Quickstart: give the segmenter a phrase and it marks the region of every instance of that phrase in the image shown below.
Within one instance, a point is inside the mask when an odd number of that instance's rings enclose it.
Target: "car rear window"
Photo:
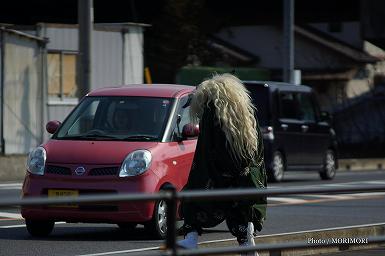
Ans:
[[[270,110],[269,103],[269,88],[266,87],[262,84],[249,84],[245,83],[246,88],[249,90],[252,101],[254,105],[257,109],[257,115],[260,126],[268,126],[269,124],[270,115],[269,114]]]

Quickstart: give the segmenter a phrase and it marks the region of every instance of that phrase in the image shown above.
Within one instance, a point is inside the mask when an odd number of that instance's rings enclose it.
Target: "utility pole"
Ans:
[[[78,76],[79,94],[79,98],[81,98],[87,94],[91,90],[92,78],[91,62],[92,46],[93,17],[93,0],[78,0],[78,11],[79,37],[79,48],[78,73],[77,71]]]
[[[284,13],[283,36],[283,82],[294,83],[294,0],[282,0],[284,7]]]

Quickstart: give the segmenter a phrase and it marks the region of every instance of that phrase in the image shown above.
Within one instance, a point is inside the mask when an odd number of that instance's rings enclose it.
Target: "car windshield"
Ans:
[[[171,104],[173,100],[169,98],[137,97],[120,97],[104,96],[102,97],[86,97],[67,118],[53,138],[58,139],[85,140],[114,140],[137,141],[160,141],[168,118]]]
[[[260,84],[247,84],[246,82],[245,87],[249,90],[252,101],[257,110],[257,115],[260,126],[268,126],[269,122],[269,113],[270,109],[269,104],[269,89]]]

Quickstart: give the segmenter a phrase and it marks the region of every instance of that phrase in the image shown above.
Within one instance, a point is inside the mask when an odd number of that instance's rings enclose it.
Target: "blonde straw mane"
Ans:
[[[258,149],[258,134],[256,128],[256,120],[254,116],[255,110],[248,91],[238,78],[230,74],[223,74],[221,75],[214,75],[213,78],[203,81],[197,88],[191,102],[190,114],[193,121],[197,123],[202,116],[205,108],[212,102],[215,107],[215,112],[222,130],[223,130],[233,153],[240,159],[247,159],[253,161]]]

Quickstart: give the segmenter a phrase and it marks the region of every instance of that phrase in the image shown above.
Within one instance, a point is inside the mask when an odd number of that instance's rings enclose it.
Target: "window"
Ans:
[[[48,52],[48,93],[49,97],[62,99],[67,98],[77,98],[78,87],[77,83],[76,74],[77,53],[74,52],[57,51],[53,52]]]
[[[315,122],[316,120],[316,119],[313,102],[312,103],[311,95],[307,93],[303,93],[298,95],[299,96],[300,108],[300,119],[308,122]]]
[[[179,114],[181,116],[181,120],[179,124],[180,133],[182,133],[182,130],[185,124],[191,123],[190,116],[190,112],[189,97],[185,97],[180,100],[178,115]],[[173,140],[177,140],[176,139],[178,135],[178,128],[176,123],[172,134]]]
[[[300,113],[298,98],[295,92],[281,92],[280,95],[280,118],[293,119],[300,119],[300,116],[299,111]]]
[[[258,84],[259,85],[251,84],[245,84],[246,88],[249,90],[251,98],[252,98],[252,102],[256,108],[256,112],[259,124],[262,126],[268,126],[270,122],[270,113],[269,88],[263,86]]]
[[[56,139],[103,140],[134,140],[141,141],[153,140],[159,141],[162,137],[170,111],[170,105],[172,105],[172,99],[166,98],[144,97],[136,97],[102,96],[100,97],[86,97],[75,109],[61,126],[55,138]]]

